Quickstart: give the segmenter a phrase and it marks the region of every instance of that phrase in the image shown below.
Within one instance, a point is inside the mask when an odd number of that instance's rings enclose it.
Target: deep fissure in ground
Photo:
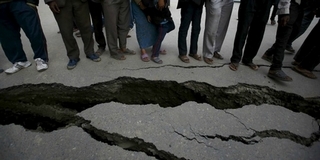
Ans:
[[[95,139],[112,145],[116,145],[128,150],[143,152],[150,156],[153,156],[159,159],[184,159],[177,157],[169,152],[157,150],[155,146],[138,138],[128,138],[118,134],[113,134],[98,129],[90,125],[90,121],[85,120],[75,114],[99,104],[113,101],[126,104],[138,104],[142,105],[153,104],[159,104],[160,107],[175,107],[190,101],[209,104],[217,109],[231,109],[240,108],[246,105],[252,105],[270,104],[284,107],[295,112],[303,112],[319,120],[320,114],[320,101],[312,99],[307,100],[298,95],[281,91],[277,91],[268,87],[254,85],[242,84],[226,87],[215,87],[206,83],[191,81],[180,83],[173,81],[153,81],[140,78],[123,77],[110,81],[104,82],[85,87],[77,87],[65,86],[61,84],[27,84],[6,88],[0,90],[0,124],[4,125],[13,123],[24,126],[25,128],[42,132],[48,132],[72,125],[80,127]],[[312,134],[310,138],[305,138],[286,131],[280,131],[270,130],[257,132],[251,137],[243,137],[231,136],[225,137],[221,135],[201,135],[211,139],[218,138],[224,141],[234,140],[246,144],[253,144],[258,142],[251,139],[257,136],[261,138],[268,137],[286,138],[309,147],[314,142],[319,140],[319,132]]]

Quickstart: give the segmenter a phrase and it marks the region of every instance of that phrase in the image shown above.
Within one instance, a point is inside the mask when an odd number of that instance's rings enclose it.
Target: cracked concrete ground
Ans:
[[[177,29],[167,35],[162,47],[169,53],[161,57],[165,63],[161,65],[150,62],[142,62],[139,57],[139,50],[134,31],[129,32],[133,37],[128,39],[128,48],[136,50],[137,55],[127,57],[126,61],[118,61],[111,58],[108,52],[103,53],[101,62],[95,63],[88,60],[82,51],[80,56],[81,60],[76,68],[70,71],[65,68],[68,61],[61,37],[57,32],[58,28],[51,12],[47,6],[41,2],[39,12],[47,39],[50,58],[49,70],[38,73],[34,65],[13,75],[0,74],[0,159],[6,160],[23,159],[196,159],[320,159],[319,126],[319,115],[320,79],[312,80],[299,75],[290,69],[293,54],[285,54],[284,71],[293,78],[293,82],[287,83],[275,81],[266,77],[270,64],[261,59],[262,54],[274,43],[276,27],[267,24],[265,36],[259,51],[254,60],[260,67],[256,72],[242,65],[236,73],[228,69],[237,22],[237,13],[239,4],[235,3],[229,29],[221,52],[225,60],[214,60],[214,64],[210,65],[190,59],[191,63],[186,64],[178,60],[177,37],[180,15],[176,7],[176,1],[171,1],[171,9]],[[30,62],[33,57],[29,42],[26,37],[22,35],[23,44]],[[293,47],[297,50],[315,23],[315,19],[306,33],[294,42]],[[7,68],[11,66],[0,49],[0,68]],[[199,54],[202,49],[202,38],[199,38]],[[319,65],[314,73],[320,78]],[[78,44],[82,48],[81,39],[77,38]],[[47,85],[26,85],[45,83]],[[203,28],[200,37],[204,35]]]

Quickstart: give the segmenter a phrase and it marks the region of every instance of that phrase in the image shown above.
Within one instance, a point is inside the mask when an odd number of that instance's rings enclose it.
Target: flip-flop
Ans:
[[[302,68],[298,66],[294,66],[293,68],[292,66],[292,70],[293,70],[302,75],[309,78],[313,79],[317,79],[317,78],[312,72]]]
[[[151,60],[156,63],[161,64],[164,62],[158,57],[152,57]]]
[[[213,59],[205,57],[203,58],[204,60],[204,62],[210,65],[213,64]]]
[[[202,57],[196,54],[189,54],[189,57],[191,57],[199,61],[203,60],[200,58]]]
[[[252,70],[257,71],[259,68],[260,67],[255,64],[251,62],[249,63],[242,63],[245,65],[252,69]]]
[[[149,62],[150,61],[149,57],[147,53],[145,53],[141,55],[141,60],[144,62]]]
[[[180,55],[178,56],[181,61],[185,63],[189,63],[190,62],[188,57],[185,55]]]
[[[239,63],[235,63],[231,62],[229,65],[229,68],[234,71],[238,71],[237,70],[239,66]]]

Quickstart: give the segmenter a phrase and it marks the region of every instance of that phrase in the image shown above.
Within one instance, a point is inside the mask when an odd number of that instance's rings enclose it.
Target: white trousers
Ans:
[[[205,1],[206,11],[206,16],[205,27],[203,43],[203,56],[208,58],[212,58],[215,51],[220,52],[229,24],[230,19],[233,7],[233,0],[207,0]]]

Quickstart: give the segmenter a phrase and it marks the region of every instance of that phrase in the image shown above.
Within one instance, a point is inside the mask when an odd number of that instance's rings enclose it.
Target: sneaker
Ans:
[[[4,72],[4,70],[2,69],[0,69],[0,73]]]
[[[295,51],[292,46],[287,46],[285,50],[286,50],[292,53],[295,53]]]
[[[101,61],[101,59],[98,55],[94,54],[89,54],[91,55],[87,55],[86,57],[91,60],[95,62],[97,62]]]
[[[37,58],[35,59],[37,71],[39,71],[40,72],[45,70],[48,69],[48,66],[47,62],[44,61],[44,60],[40,58]]]
[[[268,77],[283,81],[292,81],[292,78],[287,75],[280,69],[278,70],[269,70],[268,75]]]
[[[272,63],[273,59],[273,56],[269,56],[266,54],[265,54],[261,57],[264,61],[265,60],[271,63]]]
[[[70,59],[67,65],[67,69],[69,69],[70,70],[75,68],[77,64],[80,60],[80,58],[76,59]]]
[[[20,70],[28,67],[32,65],[29,61],[24,61],[26,62],[18,62],[14,63],[13,67],[10,68],[5,70],[5,73],[10,74],[16,73],[16,72],[20,71]]]

